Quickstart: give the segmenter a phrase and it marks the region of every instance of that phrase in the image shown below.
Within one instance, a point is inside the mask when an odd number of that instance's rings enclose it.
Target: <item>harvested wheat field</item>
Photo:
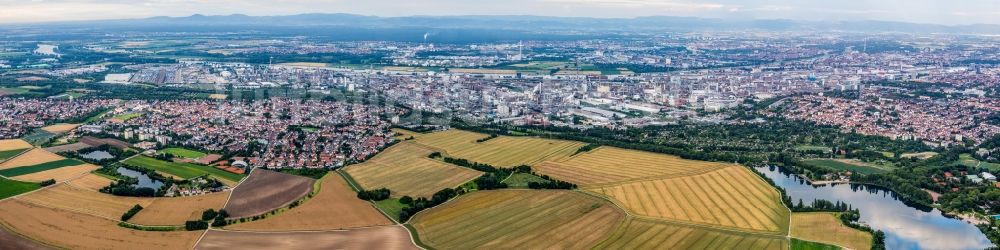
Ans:
[[[351,189],[341,176],[337,174],[327,174],[322,180],[319,193],[301,205],[277,215],[268,217],[267,219],[237,224],[225,228],[230,230],[253,231],[294,231],[343,229],[384,225],[392,225],[390,221],[368,202],[358,199],[355,192]]]
[[[118,226],[116,221],[104,219],[93,216],[45,207],[17,200],[0,201],[0,223],[11,230],[34,240],[62,248],[73,249],[191,249],[203,232],[197,231],[153,232],[128,229]]]
[[[225,207],[226,211],[230,214],[230,218],[243,218],[261,215],[285,206],[304,197],[312,191],[314,182],[311,178],[287,174],[261,169],[255,169],[240,185],[235,188],[231,197]]]
[[[209,209],[218,210],[222,208],[229,197],[230,191],[224,191],[209,194],[192,196],[178,197],[160,197],[155,199],[135,216],[128,221],[132,223],[151,226],[161,226],[182,225],[189,220],[199,220],[205,210]]]
[[[699,175],[634,182],[610,186],[592,188],[588,190],[606,195],[636,215],[678,221],[682,221],[743,230],[784,234],[788,229],[789,210],[781,204],[780,197],[775,189],[743,167],[734,166]]]
[[[629,219],[624,226],[598,245],[596,249],[789,249],[789,241],[780,235],[772,236],[753,235],[683,226],[660,222],[637,219]]]
[[[57,133],[63,133],[68,132],[74,129],[79,126],[81,125],[79,124],[56,124],[48,126],[41,128],[41,129],[47,132],[59,134]]]
[[[66,183],[72,186],[88,190],[97,191],[106,186],[110,185],[113,181],[107,178],[100,176],[92,174],[87,174],[72,180]]]
[[[598,198],[578,192],[561,190],[492,190],[476,192],[461,196],[455,200],[422,212],[411,219],[410,223],[418,232],[421,242],[431,247],[439,249],[585,249],[593,246],[610,235],[625,218],[624,212],[608,202]]]
[[[588,185],[601,184],[659,177],[687,175],[702,173],[719,169],[733,165],[731,164],[682,159],[676,156],[603,146],[589,152],[580,153],[564,161],[549,161],[536,165],[535,169],[538,173],[547,175],[584,186]]]
[[[31,166],[65,159],[65,158],[56,154],[52,153],[40,148],[35,148],[14,158],[0,164],[0,170],[26,166]]]
[[[429,197],[439,190],[446,188],[453,188],[476,178],[483,173],[467,168],[453,165],[426,157],[434,151],[425,147],[409,142],[401,142],[381,152],[373,158],[361,164],[349,166],[345,170],[362,188],[370,190],[384,187],[390,189],[393,197],[400,197],[406,195],[413,197]]]
[[[28,203],[85,214],[107,219],[116,220],[120,219],[120,216],[137,204],[144,207],[149,206],[153,199],[149,198],[140,198],[115,196],[64,184],[56,184],[58,185],[15,198]]]
[[[39,182],[52,179],[57,182],[61,182],[76,178],[85,175],[89,175],[88,173],[99,168],[98,166],[88,164],[76,165],[78,166],[63,167],[44,171],[25,175],[21,175],[13,178],[14,179],[22,181],[35,182]]]
[[[487,138],[488,135],[452,129],[447,131],[425,134],[418,137],[413,141],[442,151],[449,156],[492,165],[499,167],[513,167],[521,165],[532,165],[539,162],[550,160],[561,160],[569,157],[585,144],[581,142],[525,137],[502,136],[482,142],[476,142],[477,140]]]
[[[834,244],[852,249],[871,249],[872,235],[862,231],[845,226],[837,216],[837,214],[828,212],[809,212],[807,213],[793,213],[792,217],[791,236],[799,239],[830,244]]]
[[[7,151],[14,150],[31,148],[33,147],[31,144],[24,141],[20,139],[7,139],[3,140],[0,140],[0,151]]]
[[[309,250],[314,249],[318,250],[333,249],[376,249],[385,250],[408,249],[420,249],[413,245],[408,231],[400,226],[382,226],[347,230],[303,232],[248,232],[209,230],[195,249],[209,250],[214,249],[286,249]]]

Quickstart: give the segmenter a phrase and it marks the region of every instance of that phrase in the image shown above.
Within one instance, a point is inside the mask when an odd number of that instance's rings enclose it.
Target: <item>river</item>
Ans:
[[[860,221],[886,234],[886,245],[888,249],[983,249],[993,245],[975,226],[957,219],[947,218],[937,209],[923,209],[908,205],[895,198],[895,193],[884,189],[862,185],[845,184],[816,187],[808,184],[799,177],[785,174],[777,168],[759,167],[755,168],[785,190],[796,204],[800,198],[806,205],[815,199],[825,199],[833,202],[840,201],[845,202],[860,210],[861,216]]]

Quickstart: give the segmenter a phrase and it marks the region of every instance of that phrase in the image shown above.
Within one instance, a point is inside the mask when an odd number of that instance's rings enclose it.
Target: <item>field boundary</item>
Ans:
[[[39,147],[34,147],[28,148],[26,148],[22,151],[17,154],[6,159],[0,160],[0,164],[1,164],[16,158],[22,155],[27,153],[27,152]],[[22,150],[20,149],[14,149],[17,150]]]

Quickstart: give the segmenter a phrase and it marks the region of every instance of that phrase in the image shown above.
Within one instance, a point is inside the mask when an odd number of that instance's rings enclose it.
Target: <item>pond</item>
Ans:
[[[117,168],[117,172],[125,176],[133,177],[138,179],[137,187],[144,187],[151,188],[157,190],[165,184],[161,182],[156,180],[155,180],[140,172],[122,167]]]
[[[102,160],[111,159],[115,157],[109,153],[110,152],[100,150],[98,151],[93,151],[85,154],[81,154],[80,157],[91,160],[95,160],[98,161]]]
[[[895,193],[881,188],[864,185],[846,184],[815,187],[796,176],[782,173],[781,169],[774,167],[760,167],[755,168],[785,190],[796,204],[800,198],[806,205],[815,199],[845,202],[860,210],[862,222],[877,230],[882,230],[886,235],[886,245],[888,249],[981,249],[993,246],[983,233],[973,225],[960,220],[945,217],[940,210],[910,206],[897,199]]]

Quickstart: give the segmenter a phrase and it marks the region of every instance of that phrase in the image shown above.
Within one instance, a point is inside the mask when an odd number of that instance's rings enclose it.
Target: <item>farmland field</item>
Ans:
[[[218,249],[291,249],[305,250],[336,249],[419,249],[413,245],[408,231],[400,226],[381,226],[346,230],[302,232],[247,232],[210,230],[200,242],[196,248],[205,250]]]
[[[547,175],[584,186],[591,185],[661,177],[668,176],[698,174],[723,168],[733,164],[699,161],[682,159],[675,156],[602,146],[592,151],[578,154],[564,161],[548,161],[535,166],[535,170],[539,173]]]
[[[202,233],[197,231],[155,232],[132,230],[118,226],[116,221],[104,219],[89,215],[41,206],[17,200],[0,201],[0,224],[11,230],[34,240],[58,247],[70,249],[191,249]]]
[[[56,184],[56,186],[41,190],[27,195],[21,196],[16,199],[37,205],[85,214],[103,218],[116,220],[124,213],[137,204],[146,207],[153,201],[149,198],[140,198],[115,196],[94,191],[63,184]]]
[[[20,167],[37,165],[55,161],[63,160],[66,158],[52,153],[39,148],[36,148],[22,154],[15,158],[9,160],[0,164],[0,170],[4,170],[9,169]]]
[[[314,180],[310,178],[306,177],[280,173],[262,169],[255,169],[245,181],[234,189],[233,193],[228,203],[225,207],[231,218],[245,218],[263,214],[285,206],[305,196],[312,191]]]
[[[167,148],[160,151],[162,153],[169,154],[174,156],[193,159],[197,159],[206,156],[207,154],[197,151],[181,148]]]
[[[417,231],[422,242],[434,248],[445,249],[578,249],[590,248],[612,233],[624,219],[625,214],[612,204],[598,198],[572,191],[538,190],[492,190],[476,192],[461,196],[455,200],[422,212],[411,219],[410,223]]]
[[[426,157],[434,151],[410,142],[401,142],[381,152],[371,159],[361,164],[349,166],[345,170],[355,181],[365,189],[387,188],[393,191],[392,196],[399,197],[406,195],[414,197],[430,197],[433,193],[445,188],[450,188],[458,186],[480,176],[481,172],[470,169],[449,164]]]
[[[855,229],[843,225],[841,221],[835,213],[823,212],[811,212],[809,213],[793,213],[792,218],[791,235],[796,238],[809,241],[831,243],[853,249],[871,249],[872,235],[868,233]]]
[[[60,133],[64,133],[72,130],[79,126],[81,124],[54,124],[56,125],[52,125],[41,128],[43,130],[47,132],[58,134]]]
[[[76,187],[88,190],[97,191],[113,182],[112,180],[104,177],[93,174],[88,174],[79,178],[69,181],[68,184]]]
[[[100,167],[90,164],[82,164],[68,167],[62,167],[55,169],[17,176],[15,179],[23,181],[36,182],[40,182],[48,180],[54,180],[57,182],[62,182],[84,175],[91,171],[98,169]],[[11,170],[16,170],[21,168],[13,169]]]
[[[763,236],[691,227],[641,219],[629,219],[625,226],[618,230],[596,247],[598,249],[788,249],[788,241],[781,235],[770,236]]]
[[[304,203],[292,209],[261,220],[237,224],[225,228],[230,230],[251,231],[293,231],[342,229],[393,224],[369,203],[356,197],[356,193],[352,190],[341,176],[337,174],[327,174],[322,180],[319,193]]]
[[[790,249],[793,250],[839,250],[843,248],[837,246],[821,243],[808,241],[792,238],[790,242]]]
[[[49,132],[41,129],[35,129],[29,134],[22,137],[22,141],[23,140],[33,145],[41,145],[45,143],[58,136],[58,134]]]
[[[738,166],[734,166],[698,175],[642,181],[609,186],[590,188],[591,191],[605,195],[616,201],[634,214],[646,217],[696,223],[719,227],[762,232],[781,233],[787,232],[789,211],[781,202],[779,194],[772,187],[745,168]]]
[[[23,182],[4,178],[0,177],[0,199],[4,199],[28,192],[38,189],[40,185],[36,183]]]
[[[85,143],[77,142],[79,143],[75,143],[62,145],[50,147],[45,148],[45,150],[50,152],[57,153],[64,152],[77,151],[88,148],[93,147],[90,145]]]
[[[980,161],[974,158],[968,153],[960,154],[959,160],[955,162],[955,163],[970,167],[978,167],[985,168],[996,171],[996,170],[1000,170],[1000,164]]]
[[[220,210],[225,204],[229,197],[230,191],[224,191],[209,194],[181,197],[160,197],[153,199],[153,201],[137,214],[128,222],[144,225],[154,226],[182,225],[189,220],[197,220],[201,218],[202,212],[208,209]]]
[[[13,177],[37,173],[45,171],[54,170],[60,168],[71,166],[76,166],[83,165],[86,163],[73,159],[63,159],[55,161],[43,163],[35,165],[17,167],[0,170],[0,175],[8,177]]]
[[[817,166],[830,168],[840,170],[844,170],[867,174],[872,173],[879,173],[884,172],[887,170],[873,166],[870,164],[851,159],[808,159],[803,161],[804,163]]]
[[[7,139],[5,140],[0,140],[0,151],[8,151],[18,149],[25,149],[30,148],[33,146],[32,145],[22,140],[18,139]]]
[[[139,155],[122,162],[128,165],[147,168],[160,172],[186,179],[197,177],[205,175],[210,175],[217,178],[227,185],[232,186],[241,179],[243,176],[212,167],[186,163],[168,162],[145,156]]]
[[[514,167],[520,165],[531,165],[542,161],[563,159],[570,156],[586,143],[580,142],[523,137],[501,136],[478,144],[476,140],[487,138],[489,135],[453,129],[447,131],[418,135],[414,141],[440,151],[449,156],[492,165],[499,167]]]
[[[3,151],[0,151],[0,162],[12,158],[17,155],[28,150],[30,150],[30,148],[26,148],[22,149],[15,149]]]

